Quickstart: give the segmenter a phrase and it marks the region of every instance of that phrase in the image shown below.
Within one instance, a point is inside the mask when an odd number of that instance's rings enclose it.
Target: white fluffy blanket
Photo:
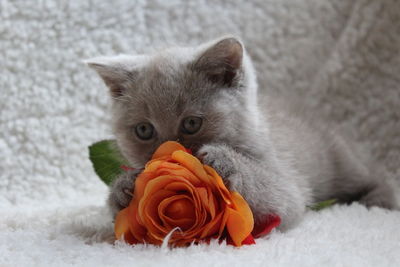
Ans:
[[[140,53],[175,43],[194,44],[229,32],[241,36],[256,64],[261,87],[267,93],[284,93],[303,98],[315,110],[326,115],[337,124],[350,127],[358,141],[369,148],[391,177],[400,178],[400,2],[396,0],[323,1],[319,0],[193,1],[178,0],[58,1],[20,1],[2,0],[0,4],[0,266],[148,266],[153,265],[174,266],[195,265],[226,266],[400,266],[400,212],[390,212],[376,208],[369,210],[360,205],[338,206],[319,212],[309,212],[298,227],[286,233],[274,232],[266,238],[257,240],[257,245],[238,248],[216,244],[196,246],[185,249],[173,249],[137,246],[133,247],[120,243],[114,245],[107,242],[113,229],[104,207],[107,189],[94,174],[87,156],[87,145],[110,136],[107,91],[96,75],[82,64],[80,60],[95,56],[122,53]]]

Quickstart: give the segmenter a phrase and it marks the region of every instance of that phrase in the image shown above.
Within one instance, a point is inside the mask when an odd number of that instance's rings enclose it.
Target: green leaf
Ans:
[[[337,199],[331,199],[327,200],[324,201],[320,202],[319,202],[311,206],[307,206],[312,210],[317,211],[319,211],[326,208],[330,207],[336,203],[337,201]]]
[[[103,182],[108,185],[119,175],[124,171],[120,166],[124,165],[128,166],[129,164],[124,158],[118,149],[115,140],[105,140],[92,144],[89,148],[89,157],[96,173]]]

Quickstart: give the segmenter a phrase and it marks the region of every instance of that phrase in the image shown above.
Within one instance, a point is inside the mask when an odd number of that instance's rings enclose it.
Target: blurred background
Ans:
[[[103,203],[108,190],[96,176],[88,159],[87,146],[99,140],[112,137],[109,124],[109,93],[97,75],[83,64],[81,60],[100,55],[133,54],[150,52],[171,45],[195,45],[227,33],[239,36],[243,41],[256,66],[261,91],[265,94],[284,94],[304,100],[313,112],[319,113],[338,125],[350,128],[358,142],[371,149],[373,156],[382,163],[388,175],[400,178],[400,2],[395,0],[365,0],[343,1],[313,0],[191,1],[179,0],[55,1],[22,1],[0,0],[0,208],[21,205],[52,205],[63,203]]]

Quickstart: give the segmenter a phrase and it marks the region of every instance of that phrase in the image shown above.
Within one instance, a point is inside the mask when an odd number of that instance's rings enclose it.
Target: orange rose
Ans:
[[[137,177],[135,184],[134,197],[127,208],[120,211],[117,215],[115,223],[115,235],[118,240],[122,238],[130,244],[145,243],[160,245],[169,233],[178,227],[180,228],[171,234],[169,244],[180,246],[213,238],[219,238],[228,237],[236,247],[252,241],[251,232],[254,226],[253,215],[247,203],[239,193],[229,191],[224,184],[221,177],[210,167],[202,164],[197,158],[192,155],[182,146],[176,142],[168,141],[160,146],[154,154],[151,161],[147,163],[143,172]]]

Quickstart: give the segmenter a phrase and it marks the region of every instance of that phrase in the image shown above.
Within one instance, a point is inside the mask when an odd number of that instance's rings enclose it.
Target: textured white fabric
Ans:
[[[0,265],[10,266],[33,265],[76,265],[93,266],[162,264],[167,265],[265,265],[308,266],[312,265],[343,266],[400,266],[400,213],[375,209],[368,211],[361,206],[338,207],[318,213],[308,213],[302,224],[288,233],[275,233],[255,246],[238,249],[222,246],[200,246],[172,251],[99,242],[110,234],[111,225],[103,209],[107,189],[94,174],[87,156],[87,146],[96,141],[111,137],[108,111],[109,101],[107,90],[95,74],[80,61],[94,56],[146,52],[172,44],[196,44],[226,33],[236,34],[242,38],[255,62],[262,90],[267,93],[283,93],[303,98],[317,112],[327,115],[333,122],[350,128],[359,142],[370,148],[388,174],[398,179],[400,174],[400,2],[396,0],[323,1],[319,0],[197,1],[172,0],[106,1],[22,1],[0,0]]]

